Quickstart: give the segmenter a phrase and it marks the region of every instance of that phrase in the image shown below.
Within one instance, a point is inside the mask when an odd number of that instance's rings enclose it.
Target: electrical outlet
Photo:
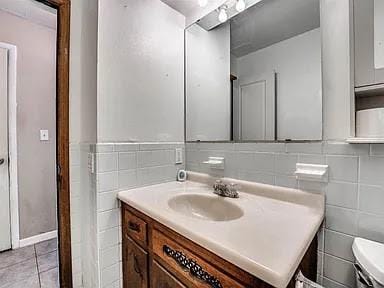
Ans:
[[[175,164],[182,164],[183,162],[183,157],[182,148],[176,148],[175,153]]]

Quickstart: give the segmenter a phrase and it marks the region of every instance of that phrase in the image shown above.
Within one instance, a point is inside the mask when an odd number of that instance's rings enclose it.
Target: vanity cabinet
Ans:
[[[248,287],[271,288],[270,285],[223,259],[149,217],[126,204],[122,203],[123,272],[124,288],[185,288],[189,287],[216,288],[244,288]],[[299,267],[305,276],[315,281],[317,268],[317,239],[315,236]],[[288,287],[295,287],[293,278]]]

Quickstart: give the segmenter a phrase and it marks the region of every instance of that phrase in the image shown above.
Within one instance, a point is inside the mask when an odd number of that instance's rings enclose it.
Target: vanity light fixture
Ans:
[[[219,9],[219,13],[218,20],[222,23],[226,22],[228,18],[227,11],[227,6],[223,5],[225,6],[220,7]]]
[[[244,0],[237,0],[236,6],[235,7],[238,12],[240,12],[244,11],[246,5]]]
[[[198,3],[200,7],[205,7],[207,5],[208,1],[209,0],[198,0]]]

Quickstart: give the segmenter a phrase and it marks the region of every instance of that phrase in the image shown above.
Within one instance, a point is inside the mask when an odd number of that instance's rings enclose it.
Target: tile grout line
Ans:
[[[39,268],[37,256],[36,245],[32,245],[34,246],[35,257],[35,261],[37,270],[37,274],[39,283],[39,287],[41,288],[41,282]]]

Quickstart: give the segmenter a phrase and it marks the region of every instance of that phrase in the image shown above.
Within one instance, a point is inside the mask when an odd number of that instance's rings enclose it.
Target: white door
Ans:
[[[9,180],[8,159],[8,52],[6,49],[0,48],[0,251],[6,250],[11,248],[10,206]]]
[[[275,136],[275,92],[274,73],[270,73],[252,82],[240,83],[240,124],[241,140],[274,140]]]
[[[242,140],[265,140],[266,133],[265,120],[266,85],[265,81],[261,81],[246,85],[241,87],[241,134]]]

